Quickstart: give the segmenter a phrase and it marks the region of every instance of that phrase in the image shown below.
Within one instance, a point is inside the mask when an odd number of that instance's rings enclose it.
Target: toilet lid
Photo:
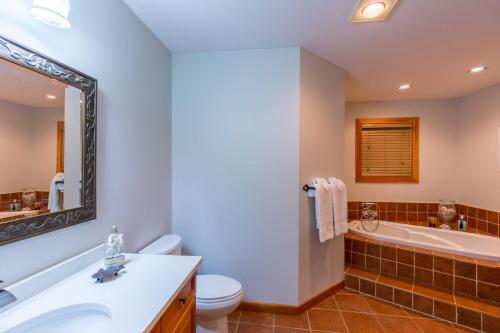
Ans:
[[[219,275],[198,275],[196,281],[197,285],[196,294],[196,298],[201,301],[208,301],[230,299],[235,296],[241,293],[242,289],[241,284],[237,281],[233,279],[223,276]]]
[[[169,254],[175,250],[179,246],[181,242],[181,236],[173,234],[169,234],[163,236],[146,247],[138,252],[141,254],[154,254],[156,255]]]

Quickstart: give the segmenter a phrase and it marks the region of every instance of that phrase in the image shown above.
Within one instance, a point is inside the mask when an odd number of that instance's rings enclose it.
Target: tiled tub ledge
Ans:
[[[474,330],[483,332],[492,333],[500,332],[500,306],[492,302],[455,295],[432,287],[423,286],[407,280],[387,276],[348,266],[345,279],[346,288],[389,302],[420,313]]]
[[[385,221],[422,226],[428,226],[428,217],[437,217],[438,203],[420,203],[398,202],[378,202],[380,209],[380,219]],[[468,222],[468,232],[488,235],[498,237],[500,236],[500,212],[478,208],[462,204],[456,204],[458,214],[463,214]],[[351,200],[348,204],[348,216],[350,220],[359,219],[361,211],[361,202]],[[456,228],[456,223],[451,223],[452,228]]]
[[[472,258],[405,246],[392,243],[383,242],[348,233],[345,238],[345,260],[346,266],[350,266],[385,276],[398,278],[413,283],[438,289],[455,295],[477,298],[500,303],[500,262]]]

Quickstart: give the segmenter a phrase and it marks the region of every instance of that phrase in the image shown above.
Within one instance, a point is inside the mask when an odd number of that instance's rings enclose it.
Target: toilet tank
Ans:
[[[141,254],[145,254],[166,255],[181,255],[181,236],[173,234],[169,234],[161,237],[144,248],[138,252]]]

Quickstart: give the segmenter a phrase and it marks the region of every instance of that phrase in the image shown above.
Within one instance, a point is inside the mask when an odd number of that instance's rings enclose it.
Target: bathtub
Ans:
[[[7,218],[19,216],[26,215],[31,212],[29,211],[9,211],[5,212],[0,212],[0,219],[3,218]]]
[[[417,248],[421,248],[464,256],[496,261],[500,261],[500,238],[470,233],[417,226],[381,221],[377,230],[373,232],[367,232],[361,226],[359,220],[354,220],[349,223],[349,229],[351,233],[364,236],[364,237],[392,243],[401,244]],[[368,229],[373,230],[372,226],[368,225]]]

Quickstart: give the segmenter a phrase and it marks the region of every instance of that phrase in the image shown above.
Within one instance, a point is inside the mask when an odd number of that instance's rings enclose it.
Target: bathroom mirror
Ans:
[[[91,220],[96,218],[95,201],[96,91],[97,81],[90,77],[38,53],[5,38],[0,37],[0,235],[0,245],[12,242]]]

